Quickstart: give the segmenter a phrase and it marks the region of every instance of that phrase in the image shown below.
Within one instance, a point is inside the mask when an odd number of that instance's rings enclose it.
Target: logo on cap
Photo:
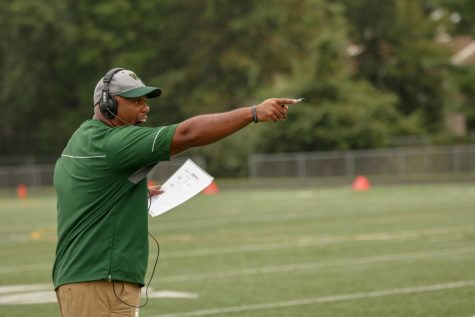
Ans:
[[[140,80],[140,79],[135,73],[131,72],[129,72],[131,73],[127,74],[135,80]]]

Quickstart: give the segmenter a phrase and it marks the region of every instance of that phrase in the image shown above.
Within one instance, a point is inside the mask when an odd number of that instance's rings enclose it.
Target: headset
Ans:
[[[114,68],[107,72],[107,73],[103,78],[103,88],[100,102],[99,103],[99,108],[104,117],[111,120],[117,117],[118,108],[117,101],[110,95],[109,90],[109,85],[114,75],[118,72],[125,69],[123,68]]]

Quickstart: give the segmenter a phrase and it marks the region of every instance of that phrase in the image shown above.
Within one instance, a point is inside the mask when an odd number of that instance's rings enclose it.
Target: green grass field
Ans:
[[[173,317],[197,316],[294,317],[319,316],[345,317],[436,316],[475,316],[475,184],[452,185],[441,185],[377,187],[368,192],[354,192],[347,188],[322,188],[224,191],[214,196],[199,196],[172,211],[150,220],[150,230],[160,241],[160,256],[157,273],[151,285],[151,293],[167,291],[191,293],[198,298],[151,298],[148,305],[140,310],[140,316]],[[24,201],[6,197],[0,198],[0,317],[59,316],[56,303],[18,304],[23,298],[41,298],[52,293],[49,287],[55,242],[55,198],[51,191],[32,194]],[[155,261],[156,247],[151,240],[149,270]]]

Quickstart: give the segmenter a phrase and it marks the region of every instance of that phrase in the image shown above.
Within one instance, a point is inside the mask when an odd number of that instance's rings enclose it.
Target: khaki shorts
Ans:
[[[134,306],[138,306],[140,301],[140,287],[136,284],[117,281],[112,282],[106,281],[93,281],[91,282],[86,282],[67,284],[60,286],[56,291],[57,299],[62,317],[134,317],[136,309],[121,302]]]

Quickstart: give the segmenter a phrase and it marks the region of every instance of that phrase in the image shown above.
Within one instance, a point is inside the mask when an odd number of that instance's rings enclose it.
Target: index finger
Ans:
[[[302,101],[301,99],[297,99],[283,98],[275,98],[275,100],[279,105],[294,104],[298,103]]]

